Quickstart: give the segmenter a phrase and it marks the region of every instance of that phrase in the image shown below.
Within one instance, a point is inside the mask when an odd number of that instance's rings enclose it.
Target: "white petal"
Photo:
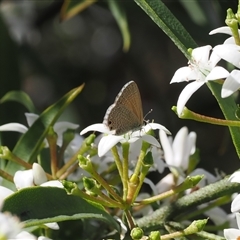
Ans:
[[[171,134],[171,132],[166,128],[162,125],[157,123],[149,123],[145,126],[144,127],[146,132],[147,132],[151,129],[155,130],[159,129],[157,130],[162,130],[166,132],[167,134]]]
[[[90,131],[97,131],[103,133],[109,133],[109,130],[106,125],[102,123],[97,123],[99,124],[94,124],[87,127],[80,132],[80,135],[82,135]]]
[[[232,32],[230,28],[225,26],[224,27],[220,27],[215,29],[211,31],[210,31],[209,35],[212,35],[218,33],[222,33],[232,35]]]
[[[167,175],[159,181],[156,185],[156,186],[158,193],[162,193],[171,189],[174,185],[174,178],[173,174],[170,173]]]
[[[209,59],[210,50],[213,48],[209,45],[205,45],[207,46],[204,46],[193,49],[192,53],[192,57],[195,61],[199,63],[199,62],[202,63],[207,63]]]
[[[126,140],[122,137],[124,136],[107,135],[109,136],[106,136],[102,137],[102,138],[99,143],[98,148],[98,153],[99,157],[101,157],[105,154],[114,146],[119,142],[122,140]]]
[[[53,240],[44,236],[40,236],[39,238],[38,236],[38,240]],[[43,224],[46,225],[47,227],[47,224]],[[57,228],[56,230],[58,230]]]
[[[235,92],[240,88],[240,71],[238,70],[233,70],[224,82],[223,87],[222,85],[221,97],[224,98],[225,98],[231,95]]]
[[[216,68],[215,66],[207,76],[206,79],[207,81],[211,80],[215,80],[225,78],[229,76],[229,72],[224,68],[219,66],[216,66]]]
[[[166,163],[169,165],[173,165],[174,157],[174,155],[172,147],[170,143],[169,139],[164,131],[160,130],[159,133],[161,144],[164,151],[164,155]]]
[[[18,233],[14,239],[19,239],[24,240],[22,239],[29,240],[37,240],[37,239],[34,235],[27,232],[27,231],[23,231],[19,233],[19,235]]]
[[[183,68],[179,68],[175,73],[170,82],[170,84],[173,83],[177,83],[181,82],[188,81],[196,79],[195,72],[191,69],[193,68],[187,67],[181,67]]]
[[[232,202],[231,207],[231,212],[238,212],[240,209],[240,194],[238,194],[237,197],[236,196]]]
[[[224,229],[224,236],[226,239],[227,240],[235,240],[239,239],[240,235],[240,230],[238,229],[231,228],[227,229]]]
[[[180,116],[182,112],[185,105],[194,92],[198,90],[205,82],[201,81],[196,81],[189,83],[182,91],[178,99],[177,106],[177,112],[179,116]]]
[[[194,132],[190,132],[188,136],[188,144],[187,142],[188,146],[186,152],[190,155],[194,154],[196,150],[196,142],[197,134]]]
[[[237,224],[239,229],[240,229],[240,214],[238,213],[234,214],[236,215]]]
[[[173,161],[174,161],[171,165],[175,166],[176,167],[181,167],[185,170],[187,169],[188,165],[189,155],[185,160],[184,157],[185,154],[187,141],[188,131],[187,127],[182,127],[178,132],[175,137],[173,143],[173,149],[174,157]]]
[[[47,223],[43,225],[45,225],[49,228],[55,230],[59,230],[59,225],[55,222],[51,222],[53,223]],[[43,237],[42,239],[44,239]],[[46,237],[46,239],[47,239],[47,238]],[[39,239],[38,238],[38,240],[39,240]]]
[[[142,138],[143,140],[149,143],[154,146],[159,147],[160,147],[160,145],[156,138],[150,135],[143,135]]]
[[[240,183],[240,171],[238,171],[234,172],[229,178],[230,183],[231,182],[235,182]]]
[[[39,185],[45,182],[47,182],[47,177],[45,172],[42,167],[38,164],[37,163],[33,163],[32,169],[33,171],[33,181],[35,185]]]
[[[66,130],[71,129],[75,130],[76,129],[80,126],[78,124],[70,123],[72,122],[63,121],[61,122],[57,122],[54,126],[54,130],[58,135],[63,134]]]
[[[18,171],[15,173],[14,177],[13,181],[14,180],[15,185],[17,189],[20,189],[28,187],[34,186],[33,179],[33,171],[31,168],[30,170]]]
[[[0,126],[0,131],[14,131],[18,132],[23,133],[27,132],[28,128],[25,126],[21,124],[17,123],[10,123],[6,124]]]
[[[236,44],[235,41],[234,37],[231,37],[227,38],[224,42],[224,44]]]
[[[28,126],[32,126],[35,121],[39,118],[39,115],[32,113],[25,113],[26,118],[27,120]]]
[[[62,184],[59,180],[50,180],[52,181],[48,181],[40,185],[40,186],[45,187],[53,187],[64,188]]]
[[[4,202],[4,199],[8,197],[9,196],[14,193],[13,191],[5,187],[1,186],[0,187],[0,209],[1,209]]]
[[[210,67],[210,69],[214,68],[221,59],[213,50],[210,57],[210,58],[208,62],[208,64]]]
[[[222,45],[218,45],[214,47],[213,51],[223,59],[228,62],[229,62],[235,66],[239,68],[240,66],[240,46],[239,46],[232,44],[224,44]]]

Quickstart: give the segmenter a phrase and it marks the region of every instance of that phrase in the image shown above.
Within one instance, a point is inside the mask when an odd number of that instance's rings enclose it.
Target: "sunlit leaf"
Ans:
[[[128,23],[125,11],[124,10],[121,6],[118,0],[108,0],[109,7],[118,25],[122,35],[123,41],[123,49],[124,51],[128,51],[129,50],[131,41],[130,34],[128,26]]]
[[[36,110],[32,101],[28,95],[25,92],[21,91],[11,91],[7,93],[0,99],[0,103],[3,103],[9,101],[15,101],[22,104],[22,105],[26,107],[29,112],[34,113],[36,112]]]
[[[65,0],[61,9],[60,16],[61,20],[65,20],[69,19],[85,9],[97,1],[98,0]]]

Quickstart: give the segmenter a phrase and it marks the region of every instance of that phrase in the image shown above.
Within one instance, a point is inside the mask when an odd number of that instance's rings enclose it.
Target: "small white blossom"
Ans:
[[[232,202],[231,207],[231,212],[236,212],[240,211],[240,194],[238,194],[234,199]],[[238,171],[234,172],[229,178],[230,183],[231,182],[235,182],[240,183],[240,171]]]
[[[224,236],[226,239],[227,240],[236,240],[240,238],[240,214],[238,213],[236,213],[236,217],[238,228],[238,229],[233,228],[225,229],[224,230]]]
[[[175,73],[170,83],[171,83],[195,80],[195,81],[190,83],[184,88],[179,97],[177,103],[177,112],[179,116],[180,116],[187,102],[194,92],[198,90],[204,84],[209,81],[225,78],[229,75],[228,71],[222,67],[216,65],[221,58],[213,51],[210,57],[209,57],[212,47],[208,45],[202,47],[196,48],[192,50],[192,58],[189,62],[189,66],[178,69]]]
[[[97,131],[108,135],[102,137],[99,143],[98,148],[98,153],[99,157],[101,157],[105,154],[114,146],[118,143],[121,142],[121,143],[126,142],[132,143],[138,141],[138,140],[145,141],[155,146],[160,147],[160,145],[157,140],[153,136],[145,134],[151,129],[160,129],[170,134],[170,132],[163,126],[159,124],[155,123],[149,123],[144,126],[139,130],[132,132],[127,133],[123,135],[112,135],[106,125],[102,124],[98,123],[100,124],[95,124],[91,125],[84,129],[80,132],[80,136],[90,131]]]

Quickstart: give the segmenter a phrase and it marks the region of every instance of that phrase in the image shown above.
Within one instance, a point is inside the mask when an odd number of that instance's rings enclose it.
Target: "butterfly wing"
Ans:
[[[131,130],[139,128],[143,123],[143,118],[142,105],[140,93],[136,83],[134,81],[130,81],[130,82],[124,85],[124,86],[117,96],[114,103],[108,109],[105,115],[104,120],[104,124],[108,126],[110,130],[115,130],[115,135],[121,135]]]

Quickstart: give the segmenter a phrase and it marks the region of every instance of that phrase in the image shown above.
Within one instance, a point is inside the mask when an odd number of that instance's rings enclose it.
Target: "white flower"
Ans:
[[[23,225],[17,217],[12,215],[11,214],[6,212],[4,213],[0,212],[0,239],[16,239],[17,234],[20,233],[21,229],[22,229]]]
[[[226,26],[225,27],[221,27],[213,30],[209,33],[210,35],[218,33],[222,33],[226,34],[231,35],[231,37],[227,38],[224,42],[223,44],[215,46],[213,49],[213,53],[214,52],[221,58],[239,68],[240,66],[240,54],[239,49],[240,51],[240,46],[236,45],[234,38],[232,37],[232,32],[230,28]],[[240,30],[239,33],[240,35]]]
[[[223,44],[215,46],[213,49],[213,53],[214,52],[221,58],[239,68],[240,68],[240,46],[236,45],[234,38],[232,36],[232,32],[230,28],[225,26],[226,27],[222,27],[212,30],[209,34],[223,33],[226,34],[231,35],[231,37],[227,38],[224,42]],[[221,94],[222,98],[225,98],[231,95],[235,92],[240,88],[240,71],[238,70],[233,70],[223,83]],[[240,30],[239,33],[240,35]]]
[[[57,134],[58,135],[57,144],[58,146],[62,146],[63,138],[63,133],[68,129],[72,129],[74,130],[78,128],[79,126],[79,125],[68,122],[58,122],[54,124],[54,130]],[[0,131],[13,131],[23,133],[27,132],[28,128],[25,126],[21,124],[17,123],[9,123],[0,126]],[[31,113],[25,113],[26,118],[29,126],[32,126],[34,122],[38,119],[39,116],[37,114]],[[47,147],[48,145],[46,141],[45,142],[45,146]]]
[[[239,231],[240,225],[240,214],[238,213],[236,213],[236,217],[238,228],[238,229],[233,228],[225,229],[224,230],[224,237],[228,240],[235,240],[240,238],[240,229]]]
[[[240,209],[240,194],[238,194],[234,199],[232,202],[231,207],[231,212],[238,212]],[[238,171],[234,172],[229,178],[230,183],[231,182],[235,182],[240,183],[240,171]]]
[[[101,157],[105,154],[114,146],[118,143],[121,142],[127,142],[132,143],[141,140],[145,141],[155,146],[160,147],[160,145],[156,139],[153,136],[145,134],[151,129],[160,129],[170,134],[170,132],[163,126],[159,124],[155,123],[149,123],[142,127],[141,130],[138,130],[131,133],[131,132],[127,133],[123,135],[112,135],[106,125],[102,124],[98,123],[100,124],[95,124],[91,125],[84,129],[80,132],[80,136],[90,131],[97,131],[106,134],[110,134],[102,137],[99,143],[98,148],[98,153],[99,157]]]
[[[218,55],[213,52],[209,58],[210,51],[212,47],[208,45],[202,47],[196,48],[192,50],[192,58],[189,62],[189,66],[178,69],[175,73],[170,83],[181,82],[185,81],[196,80],[188,84],[183,90],[180,95],[178,99],[177,106],[177,111],[178,115],[182,115],[181,114],[185,105],[194,92],[198,90],[206,82],[218,79],[225,78],[229,75],[228,71],[222,67],[215,65],[219,62],[220,58]]]
[[[195,132],[192,132],[188,133],[188,131],[187,127],[182,127],[178,132],[173,140],[171,136],[167,137],[166,133],[165,132],[161,130],[159,131],[160,139],[161,144],[164,152],[165,160],[167,164],[170,168],[173,167],[178,169],[180,174],[181,173],[188,169],[189,159],[190,155],[191,155],[195,152],[196,148],[195,143],[196,145],[196,137],[197,137]]]

